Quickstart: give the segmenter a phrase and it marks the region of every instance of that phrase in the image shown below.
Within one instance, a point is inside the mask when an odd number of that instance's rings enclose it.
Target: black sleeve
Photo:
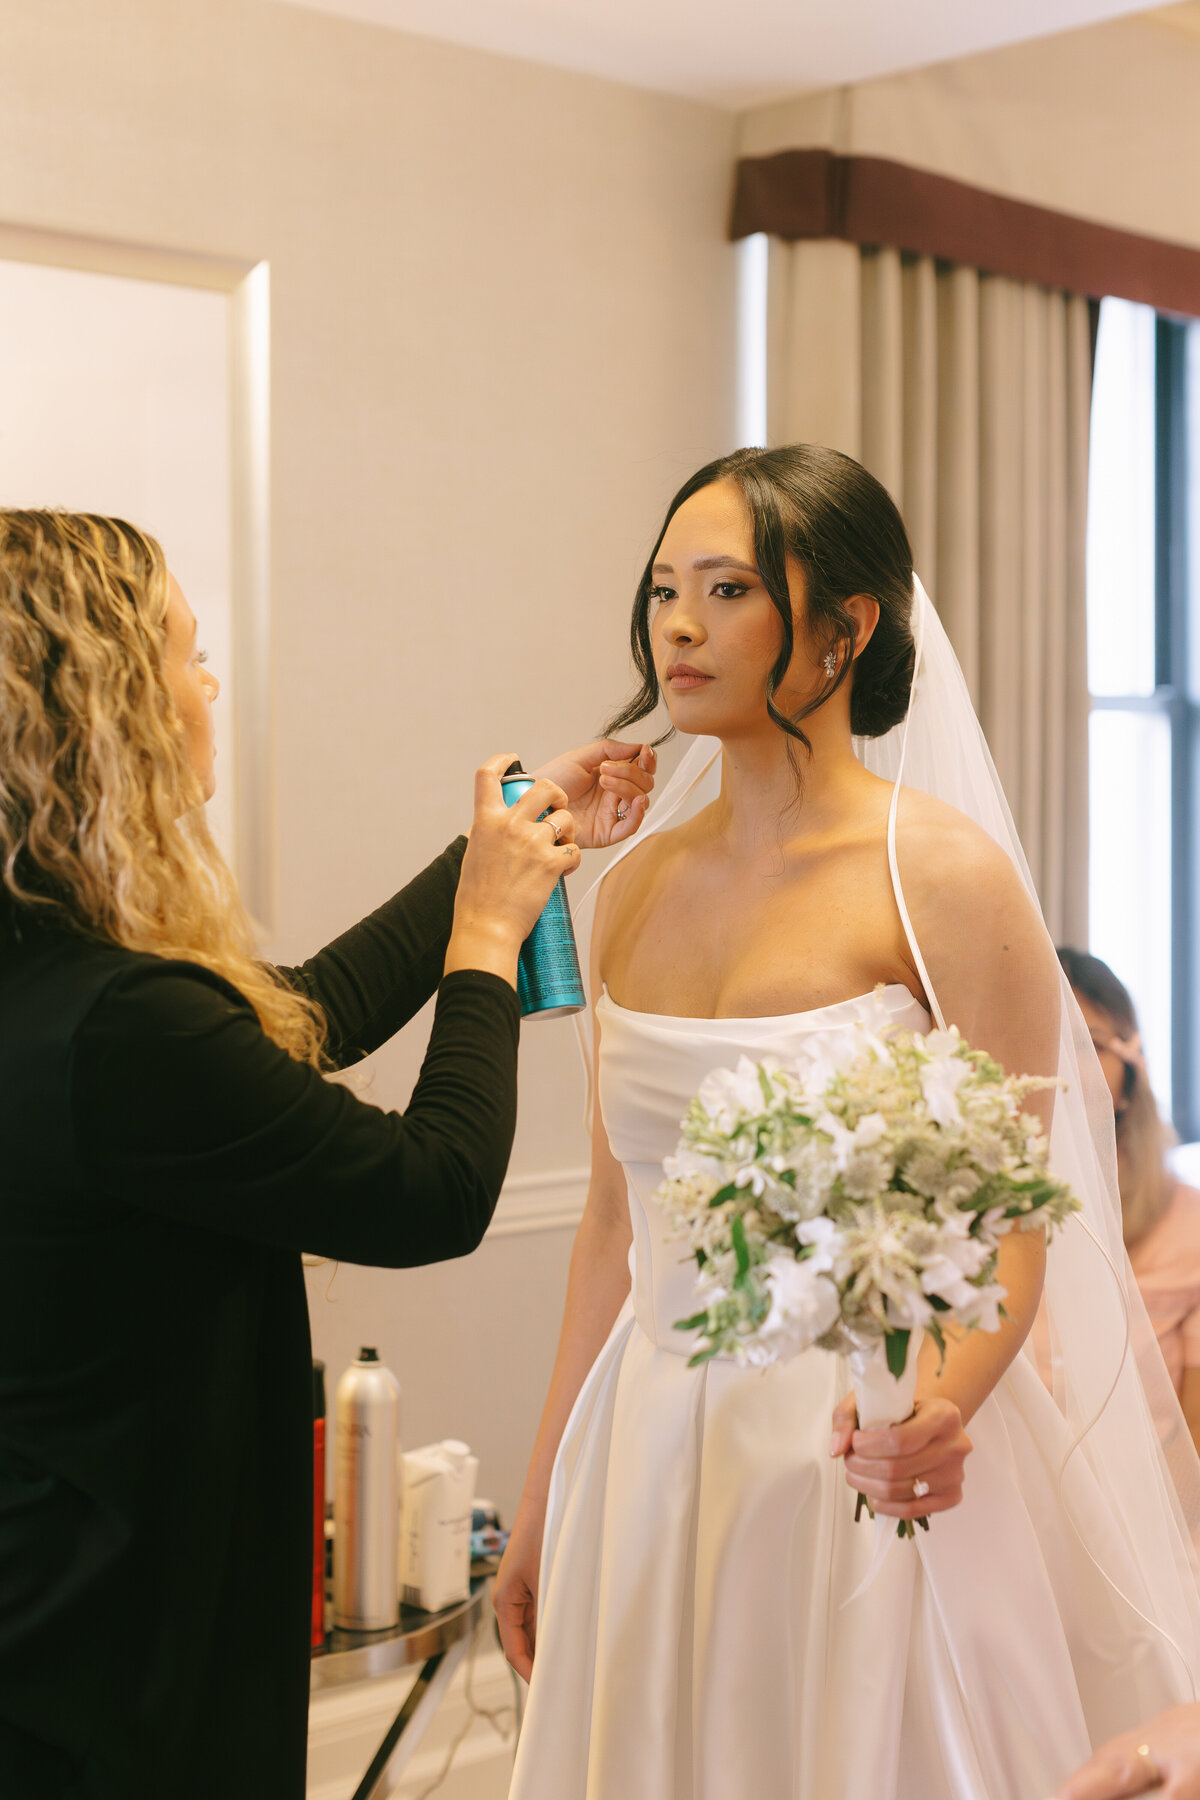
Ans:
[[[265,1036],[250,1005],[222,980],[193,964],[140,961],[108,985],[77,1032],[72,1054],[71,1105],[77,1155],[87,1175],[111,1197],[132,1207],[235,1236],[368,1264],[413,1266],[464,1254],[477,1247],[490,1220],[506,1170],[515,1123],[519,1002],[508,982],[483,971],[457,971],[444,979],[420,1076],[406,1114],[385,1112],[290,1057]]]
[[[329,1027],[325,1053],[331,1067],[346,1068],[379,1047],[417,1013],[438,987],[451,931],[453,908],[466,841],[462,836],[390,900],[300,966],[278,969],[288,983],[321,1005]]]

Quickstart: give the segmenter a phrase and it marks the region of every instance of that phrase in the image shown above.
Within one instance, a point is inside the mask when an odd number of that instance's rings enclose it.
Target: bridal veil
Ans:
[[[1195,1546],[1200,1546],[1200,1465],[1133,1277],[1123,1243],[1112,1106],[1089,1035],[1065,978],[1061,978],[1058,1080],[1051,1135],[1051,1167],[1071,1186],[1083,1205],[1050,1245],[1039,1342],[1049,1345],[1049,1382],[1064,1425],[1056,1482],[1063,1514],[1084,1555],[1099,1569],[1126,1630],[1113,1654],[1137,1659],[1139,1642],[1166,1648],[1178,1672],[1178,1700],[1200,1699],[1200,1577]],[[1005,797],[953,649],[920,581],[915,583],[913,620],[918,662],[906,720],[881,737],[856,741],[864,766],[885,779],[924,791],[977,821],[1012,858],[1037,906],[1037,897]],[[690,816],[717,796],[721,774],[720,742],[712,738],[696,738],[652,807],[642,829],[609,863],[604,874],[649,834]],[[576,912],[585,939],[596,883]],[[1096,1621],[1097,1637],[1109,1638],[1111,1622]],[[1021,1354],[1034,1356],[1033,1333]]]

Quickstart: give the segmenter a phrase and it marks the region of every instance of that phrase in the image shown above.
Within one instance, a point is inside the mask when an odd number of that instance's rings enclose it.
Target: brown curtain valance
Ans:
[[[787,240],[830,238],[911,252],[1094,298],[1114,295],[1185,315],[1200,316],[1200,250],[1118,229],[1014,199],[884,158],[836,154],[825,149],[794,149],[738,162],[731,234],[735,239],[763,231]]]

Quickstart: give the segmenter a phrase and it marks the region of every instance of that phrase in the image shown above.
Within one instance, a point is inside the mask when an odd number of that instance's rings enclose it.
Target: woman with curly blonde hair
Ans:
[[[399,894],[299,969],[262,965],[233,881],[208,833],[201,804],[214,790],[211,707],[220,689],[196,649],[194,620],[154,540],[124,522],[88,514],[0,510],[0,1240],[8,1283],[0,1315],[0,1793],[4,1800],[303,1799],[311,1545],[310,1344],[299,1251],[401,1267],[469,1253],[482,1239],[504,1176],[516,1114],[517,952],[555,884],[586,845],[618,842],[641,822],[653,757],[606,740],[557,759],[511,811],[502,804],[500,755],[476,773],[473,826]],[[379,1110],[323,1076],[372,1052],[438,991],[437,1009],[420,1078],[404,1116]]]

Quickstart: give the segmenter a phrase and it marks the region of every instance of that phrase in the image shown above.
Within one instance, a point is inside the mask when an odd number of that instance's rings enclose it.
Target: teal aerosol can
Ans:
[[[523,1017],[545,1019],[583,1011],[586,1003],[564,881],[561,877],[521,950],[518,966],[518,997]],[[511,806],[535,784],[518,761],[510,766],[500,781],[505,804]]]

